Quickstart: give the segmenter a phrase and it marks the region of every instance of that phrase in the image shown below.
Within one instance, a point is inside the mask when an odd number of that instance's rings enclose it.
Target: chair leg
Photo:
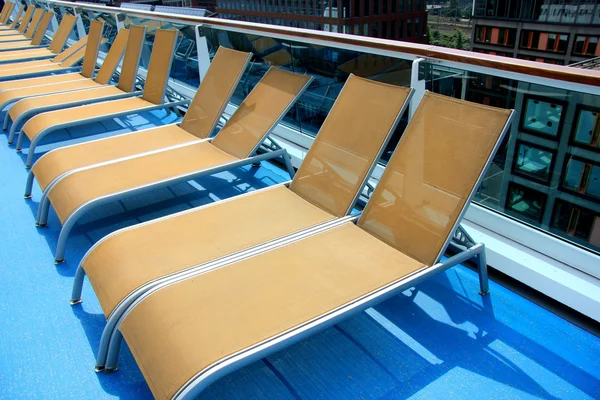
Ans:
[[[485,246],[482,246],[477,256],[478,272],[479,277],[480,289],[479,294],[483,296],[488,294],[490,290],[489,289],[489,282],[487,265],[487,261],[485,251]]]

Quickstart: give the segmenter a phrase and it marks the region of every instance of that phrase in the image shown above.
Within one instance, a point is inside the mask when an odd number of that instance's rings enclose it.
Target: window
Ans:
[[[600,109],[597,109],[580,106],[577,112],[572,140],[573,139],[573,144],[590,146],[596,149],[600,149]]]
[[[506,211],[517,214],[527,220],[534,222],[541,222],[547,196],[545,194],[524,186],[511,182],[509,187],[506,205]]]
[[[490,27],[482,26],[481,26],[477,25],[475,31],[475,42],[480,43],[490,43],[491,41],[491,34],[492,30]]]
[[[524,102],[521,120],[521,129],[526,132],[537,134],[542,134],[557,137],[560,131],[562,125],[564,105],[553,100],[544,101],[537,97],[532,97],[526,96]]]
[[[566,52],[568,41],[568,34],[550,33],[538,31],[522,30],[521,36],[520,47],[525,49],[546,51],[565,54]]]
[[[407,23],[406,21],[407,27],[407,35],[406,33],[407,38],[411,38],[412,36],[412,19],[407,19]]]
[[[554,153],[552,150],[544,148],[543,147],[524,142],[517,142],[517,149],[516,156],[514,160],[513,171],[514,175],[519,175],[529,179],[535,180],[545,184],[549,183],[551,176],[552,169],[554,161]]]
[[[404,1],[402,0],[391,0],[391,13],[395,14],[397,11],[397,2],[400,1]]]
[[[497,40],[495,44],[507,46],[514,46],[516,38],[516,31],[515,29],[501,28],[499,29],[498,30],[498,36]]]
[[[563,175],[562,188],[566,190],[574,192],[581,195],[593,197],[600,200],[600,165],[596,165],[588,161],[570,156],[565,166],[565,170]]]
[[[381,37],[380,36],[380,31],[379,33],[378,23],[373,23],[371,24],[372,32],[371,36],[375,38]]]
[[[588,36],[578,35],[575,39],[573,50],[573,55],[592,56],[600,56],[600,50],[598,46],[598,42],[600,37],[596,36]]]
[[[559,199],[555,203],[554,212],[551,226],[552,230],[558,231],[561,236],[567,236],[573,239],[578,239],[586,244],[590,244],[600,248],[600,215],[595,212]]]
[[[407,4],[407,12],[411,13],[412,11],[413,13],[413,0],[406,0]]]
[[[414,33],[416,37],[421,36],[421,29],[420,22],[420,18],[415,18],[415,26]]]

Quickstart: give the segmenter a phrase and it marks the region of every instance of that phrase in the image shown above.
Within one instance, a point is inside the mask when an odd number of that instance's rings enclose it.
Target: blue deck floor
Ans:
[[[459,266],[336,326],[218,381],[203,394],[202,399],[374,399],[514,398],[579,399],[600,398],[600,339],[501,286],[492,282],[490,296],[479,297],[476,273]],[[75,268],[84,253],[94,242],[115,229],[282,181],[287,179],[286,174],[268,163],[257,169],[241,169],[155,192],[152,196],[132,199],[102,208],[80,224],[69,241],[66,264],[55,266],[53,260],[59,225],[53,213],[46,229],[34,228],[34,216],[40,196],[38,187],[29,201],[22,199],[26,175],[22,156],[6,145],[6,135],[0,135],[1,184],[0,213],[0,399],[55,399],[150,398],[151,394],[132,356],[125,348],[121,355],[119,371],[111,374],[96,374],[93,370],[95,352],[105,320],[89,286],[84,287],[84,304],[72,307],[68,303]],[[146,127],[156,123],[173,121],[173,117],[158,112],[69,132],[72,136],[92,130],[96,135],[104,135],[107,129],[124,131]],[[54,145],[48,144],[38,149],[45,151]]]

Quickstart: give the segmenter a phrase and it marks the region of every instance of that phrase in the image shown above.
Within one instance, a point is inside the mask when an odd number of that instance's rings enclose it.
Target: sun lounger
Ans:
[[[37,9],[34,14],[30,23],[24,35],[9,36],[0,38],[0,57],[4,51],[34,48],[39,48],[51,21],[54,16],[53,11],[47,11],[45,12],[41,9]]]
[[[158,30],[156,35],[148,69],[144,90],[140,97],[133,97],[97,103],[93,98],[89,100],[90,104],[53,111],[38,114],[39,110],[48,107],[56,107],[58,95],[43,96],[21,100],[11,107],[15,114],[34,113],[38,115],[26,121],[17,140],[17,150],[20,151],[24,137],[28,137],[31,142],[26,163],[27,168],[32,165],[35,149],[40,140],[59,129],[111,118],[186,104],[188,100],[167,103],[163,102],[171,67],[173,51],[178,33],[174,30]],[[123,73],[128,80],[121,83],[125,86],[135,88],[137,66],[128,73]],[[68,105],[61,105],[61,107],[68,107]]]
[[[0,24],[5,25],[8,23],[10,16],[12,13],[16,5],[16,3],[12,2],[5,2],[3,6],[2,10],[0,13]]]
[[[25,6],[24,4],[21,4],[15,15],[15,16],[11,23],[8,23],[8,18],[7,21],[0,28],[0,33],[2,33],[8,31],[14,31],[17,26],[17,25],[21,20]]]
[[[224,48],[220,48],[216,54],[181,123],[162,126],[58,148],[46,153],[33,165],[28,178],[25,197],[30,198],[34,177],[43,191],[59,177],[72,170],[139,154],[206,138],[211,136],[250,60],[252,54]]]
[[[76,274],[71,304],[79,303],[84,276],[87,271],[108,320],[98,354],[97,369],[104,365],[108,341],[120,313],[140,295],[164,278],[181,273],[192,273],[195,266],[250,248],[275,239],[334,222],[349,215],[410,99],[412,90],[405,88],[371,82],[351,75],[289,188],[285,185],[278,185],[220,202],[190,210],[116,232],[97,243],[85,256]],[[161,254],[178,254],[167,262],[162,262]],[[117,257],[119,261],[108,264],[105,260]],[[139,252],[137,243],[145,243],[144,249]]]
[[[76,17],[72,15],[64,15],[54,36],[48,48],[36,48],[8,51],[0,51],[0,69],[13,68],[12,63],[20,61],[31,60],[48,59],[56,56],[61,52],[71,33],[76,22]],[[45,31],[39,31],[34,39],[35,40],[39,37],[40,42],[44,35]],[[0,43],[0,50],[2,49],[2,43]]]
[[[113,334],[106,369],[116,367],[116,354],[122,333],[156,399],[194,398],[208,385],[226,374],[300,340],[407,289],[415,284],[474,256],[478,257],[480,270],[485,270],[483,246],[477,245],[444,261],[439,261],[507,128],[513,113],[427,93],[413,117],[371,198],[356,224],[348,222],[283,243],[278,243],[262,253],[241,257],[238,261],[210,269],[184,280],[159,286],[141,296],[125,313],[118,324],[120,334]],[[482,293],[488,289],[482,284]]]
[[[71,68],[83,58],[88,36],[85,36],[71,46],[52,58],[48,58],[47,54],[48,50],[43,48],[2,52],[0,62],[0,81],[5,81],[11,79],[17,79],[22,75],[27,75],[27,72],[23,73],[18,72],[22,69],[26,69],[33,67],[43,66],[62,63],[67,67]],[[107,40],[103,39],[103,42]]]
[[[0,31],[0,39],[6,36],[11,36],[24,34],[27,28],[27,27],[31,20],[36,7],[29,6],[21,18],[18,22],[19,26],[17,29],[11,28],[7,28]]]
[[[60,109],[79,105],[118,99],[135,95],[135,80],[145,33],[145,28],[132,26],[130,30],[122,29],[117,35],[102,64],[95,78],[92,79],[94,73],[102,28],[102,22],[92,21],[97,23],[90,31],[90,35],[93,39],[94,47],[89,47],[85,57],[82,72],[78,74],[73,74],[70,81],[65,80],[58,83],[24,87],[0,92],[0,109],[4,108],[10,104],[16,102],[5,115],[4,128],[6,130],[11,119],[13,121],[8,138],[9,145],[13,142],[17,129],[29,118],[42,112]],[[112,77],[125,52],[125,56],[118,84],[110,85]]]
[[[290,165],[286,152],[281,150],[255,155],[262,142],[310,83],[310,77],[272,68],[265,75],[213,140],[202,139],[135,156],[70,171],[54,181],[45,191],[40,201],[38,225],[46,225],[50,202],[56,211],[63,226],[56,252],[56,262],[62,262],[68,234],[78,219],[88,211],[98,205],[173,184],[281,156]]]

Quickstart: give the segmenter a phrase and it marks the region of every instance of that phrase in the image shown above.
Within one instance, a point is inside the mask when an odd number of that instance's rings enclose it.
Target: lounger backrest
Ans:
[[[376,82],[350,75],[321,128],[316,138],[291,184],[290,189],[308,201],[336,216],[341,217],[348,214],[354,205],[357,196],[363,189],[365,184],[398,122],[411,92],[409,88]]]
[[[360,227],[405,254],[429,266],[435,263],[443,250],[448,238],[452,233],[479,180],[490,161],[494,150],[509,122],[511,111],[480,105],[427,92],[402,137],[358,223]]]
[[[0,21],[1,23],[4,19],[4,15],[5,16],[11,3],[9,2],[5,2],[3,5],[1,10],[0,11]]]
[[[121,29],[118,33],[109,49],[103,62],[95,78],[96,83],[107,84],[111,81],[112,77],[122,58],[126,48],[129,35],[129,29]]]
[[[6,24],[8,21],[16,4],[12,2],[8,2],[7,6],[6,7],[6,12],[2,15],[2,19],[0,21],[1,23]]]
[[[86,48],[81,74],[85,77],[92,78],[96,67],[97,58],[102,37],[104,22],[93,20],[95,21],[91,21]]]
[[[178,30],[171,30],[157,29],[150,59],[146,81],[142,98],[147,101],[156,104],[162,104],[168,78],[169,78],[174,50],[178,34]]]
[[[75,25],[76,21],[75,15],[65,14],[62,19],[56,32],[48,48],[52,53],[56,54],[60,53],[63,48]]]
[[[44,12],[44,14],[32,39],[31,44],[35,46],[40,45],[43,39],[51,21],[54,16],[54,12],[50,11]]]
[[[271,67],[245,99],[211,143],[224,151],[240,159],[246,158],[254,152],[302,93],[308,86],[312,78],[310,76],[298,74]]]
[[[23,11],[25,9],[25,5],[21,5],[18,10],[16,15],[14,19],[10,25],[11,26],[9,27],[14,29],[20,21],[22,17]]]
[[[51,61],[56,63],[60,63],[64,61],[70,57],[78,51],[85,48],[87,43],[88,35],[79,40],[68,48],[63,51],[54,57]]]
[[[37,8],[34,13],[30,23],[24,35],[28,38],[32,38],[36,30],[39,23],[43,16],[44,12],[44,10],[40,8]]]
[[[193,99],[183,120],[179,127],[200,138],[205,138],[209,137],[219,120],[247,66],[252,54],[220,47],[217,52]]]
[[[24,16],[23,17],[20,22],[20,24],[18,30],[20,33],[24,33],[27,28],[28,25],[32,18],[32,16],[36,8],[32,6],[29,6],[25,12]]]
[[[146,27],[131,25],[126,47],[121,73],[118,84],[118,88],[125,92],[129,92],[133,91],[135,87],[142,50],[146,35]]]

